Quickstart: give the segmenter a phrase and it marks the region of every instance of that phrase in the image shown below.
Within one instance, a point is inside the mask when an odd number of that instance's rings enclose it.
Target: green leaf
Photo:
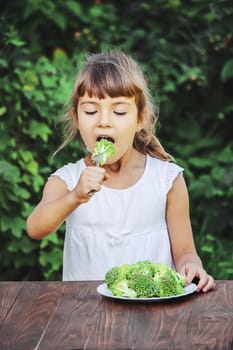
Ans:
[[[69,9],[70,12],[76,16],[82,18],[83,16],[83,12],[80,2],[77,2],[72,0],[68,0],[66,3],[66,8]]]
[[[0,67],[5,68],[9,67],[8,66],[8,64],[7,60],[6,60],[2,58],[0,58]]]
[[[229,79],[233,78],[233,59],[229,60],[228,60],[223,67],[221,71],[221,80],[224,82]]]
[[[49,243],[57,244],[59,243],[59,239],[58,238],[57,233],[52,233],[54,234],[51,234],[43,239],[41,242],[40,246],[43,250],[47,245],[48,247]]]
[[[26,162],[28,162],[32,160],[33,159],[33,155],[31,151],[25,150],[21,150],[23,149],[19,150],[19,154],[22,159]]]
[[[207,240],[213,242],[215,241],[215,237],[213,235],[209,234],[207,234],[206,237]]]
[[[166,92],[172,92],[176,90],[176,85],[170,80],[171,81],[166,81],[168,82],[164,85],[163,90]]]
[[[5,106],[1,106],[3,107],[0,107],[0,116],[1,116],[7,112],[7,108]]]
[[[41,75],[41,80],[44,87],[48,89],[53,88],[54,90],[57,85],[57,84],[56,80],[53,77],[44,75],[42,77]]]
[[[25,164],[24,168],[29,171],[32,175],[37,175],[39,166],[38,162],[34,160],[31,160],[31,161]]]
[[[201,247],[201,250],[204,251],[202,252],[213,253],[213,247],[205,245]]]
[[[41,265],[43,266],[52,265],[53,269],[57,270],[61,265],[62,261],[62,256],[63,254],[61,249],[56,247],[49,252],[49,253],[46,251],[41,251],[39,260]]]
[[[15,166],[6,161],[2,160],[0,160],[0,177],[2,177],[5,181],[12,182],[14,183],[19,182],[20,174],[20,173],[19,169]]]
[[[18,188],[17,193],[18,196],[23,199],[27,199],[30,198],[30,193],[26,190],[22,188]]]
[[[101,6],[91,6],[89,10],[89,12],[92,17],[95,17],[100,18],[98,17],[103,16],[103,10]]]
[[[38,85],[38,79],[37,75],[35,71],[31,69],[26,69],[28,70],[23,71],[20,69],[15,69],[15,73],[18,75],[19,79],[21,82],[25,91],[31,91],[36,89]]]
[[[1,222],[2,226],[2,231],[4,232],[10,230],[14,237],[20,238],[22,234],[23,230],[25,230],[26,226],[26,222],[20,217],[8,217],[10,218],[3,217]]]
[[[25,45],[25,42],[19,39],[13,38],[11,40],[10,38],[8,42],[15,46],[21,46]]]
[[[67,16],[66,18],[63,14],[56,12],[56,15],[51,17],[51,20],[55,22],[60,29],[65,30],[67,25]]]
[[[195,157],[191,157],[189,160],[190,164],[198,168],[202,168],[209,167],[213,165],[213,161],[211,159]]]
[[[68,57],[66,53],[63,49],[59,48],[56,48],[53,53],[53,59],[56,64],[60,63],[60,64],[62,63],[63,64],[68,62]]]
[[[51,131],[49,127],[44,123],[39,122],[35,120],[31,120],[29,126],[29,133],[33,139],[34,138],[40,137],[44,142],[48,141],[48,137],[51,133]]]

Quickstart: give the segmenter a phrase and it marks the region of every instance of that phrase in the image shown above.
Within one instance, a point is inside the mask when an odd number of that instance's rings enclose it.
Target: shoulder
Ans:
[[[156,168],[162,171],[167,172],[176,171],[181,172],[185,169],[183,168],[177,164],[173,162],[159,159],[154,157],[152,157],[148,155],[147,158],[147,159],[149,166]]]
[[[72,190],[74,186],[75,186],[80,175],[85,166],[84,160],[82,159],[74,163],[69,163],[58,169],[50,175],[50,177],[54,176],[58,176],[61,180],[65,181],[69,190]]]
[[[68,163],[55,171],[55,172],[52,173],[51,176],[54,175],[59,175],[65,173],[75,173],[84,167],[84,161],[85,160],[81,159],[74,163]]]
[[[173,185],[174,180],[176,179],[178,175],[183,173],[184,169],[184,168],[173,162],[161,160],[160,159],[149,156],[148,157],[148,164],[154,173],[157,178],[157,180],[159,179],[161,184],[163,187],[166,193],[170,190]]]

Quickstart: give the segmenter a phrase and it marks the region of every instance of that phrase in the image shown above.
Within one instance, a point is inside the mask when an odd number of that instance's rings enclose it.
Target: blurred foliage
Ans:
[[[55,0],[10,0],[1,5],[0,24],[1,37],[0,48],[0,173],[1,189],[0,193],[1,207],[0,221],[1,227],[1,280],[61,279],[62,254],[64,227],[41,241],[32,241],[27,236],[25,228],[26,218],[40,199],[44,183],[51,172],[65,163],[81,158],[82,152],[76,140],[54,158],[50,157],[61,142],[61,130],[56,127],[56,120],[63,112],[68,102],[75,75],[85,53],[120,47],[131,53],[141,64],[148,77],[148,83],[155,99],[160,107],[160,121],[157,133],[167,150],[174,155],[178,163],[184,167],[190,195],[191,216],[197,248],[207,270],[219,279],[233,279],[233,244],[232,240],[233,226],[232,206],[233,190],[233,151],[232,126],[233,104],[233,44],[232,33],[233,7],[231,1],[173,0],[97,1]]]

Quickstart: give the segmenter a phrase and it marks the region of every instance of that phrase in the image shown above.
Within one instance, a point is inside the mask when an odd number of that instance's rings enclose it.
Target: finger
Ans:
[[[187,276],[186,267],[184,266],[179,270],[177,271],[179,274],[185,278],[185,282],[188,283],[186,282],[187,280]]]
[[[201,283],[200,287],[197,287],[204,292],[206,292],[210,290],[215,288],[215,283],[213,277],[209,275],[207,275],[207,280],[205,284]]]
[[[204,287],[205,289],[208,284],[209,280],[210,280],[213,278],[207,274],[205,270],[201,270],[201,271],[198,277],[199,277],[199,282],[197,286],[197,290],[199,291],[203,290]]]
[[[106,172],[105,172],[103,180],[104,181],[108,180],[109,176]]]
[[[105,170],[104,168],[100,167],[92,166],[90,166],[86,168],[86,171],[93,174],[98,174],[96,173],[102,174],[104,175],[106,171]]]
[[[182,268],[180,274],[181,272],[181,275],[185,276],[186,281],[186,285],[188,285],[192,282],[195,277],[197,277],[197,273],[196,269],[192,268],[192,265],[188,265],[187,267],[187,265]]]
[[[186,279],[186,285],[188,285],[197,277],[196,275],[196,271],[194,270],[190,270],[187,272]]]
[[[95,190],[91,190],[88,192],[88,196],[91,197],[97,192]]]

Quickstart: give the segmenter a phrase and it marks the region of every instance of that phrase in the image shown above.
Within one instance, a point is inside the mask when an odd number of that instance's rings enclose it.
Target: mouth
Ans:
[[[100,140],[104,139],[110,142],[115,143],[115,140],[110,136],[106,135],[102,135],[97,137],[97,141],[102,141]]]

